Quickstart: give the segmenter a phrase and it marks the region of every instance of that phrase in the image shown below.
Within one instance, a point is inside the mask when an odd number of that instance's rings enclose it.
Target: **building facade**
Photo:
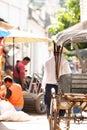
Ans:
[[[29,15],[30,15],[28,11],[29,11],[29,0],[22,0],[24,1],[18,0],[0,0],[0,9],[1,9],[0,13],[0,17],[6,21],[10,24],[14,26],[16,26],[20,28],[20,30],[29,31],[31,33],[38,34],[38,36],[46,36],[45,29],[44,30],[42,26],[41,28],[41,25],[37,23],[37,22],[34,18],[30,19],[32,18],[29,19]],[[45,58],[48,52],[47,47],[48,49],[48,44],[46,43],[36,43],[38,44],[32,43],[33,44],[24,45],[23,43],[19,45],[18,44],[19,48],[20,49],[16,49],[15,54],[15,64],[17,59],[21,60],[24,56],[28,56],[31,57],[31,63],[28,67],[27,65],[28,72],[32,74],[32,73],[37,72],[39,73],[39,69],[41,65],[41,63]],[[11,55],[9,59],[9,60],[12,65],[13,61],[13,57],[12,53],[10,53]],[[15,45],[16,46],[17,48],[17,45]],[[44,53],[41,53],[42,52]]]
[[[46,29],[47,26],[50,25],[51,21],[51,19],[57,10],[60,9],[60,5],[63,5],[63,3],[65,0],[29,0],[0,0],[0,9],[1,9],[0,13],[0,17],[6,21],[10,24],[14,26],[16,26],[20,28],[20,30],[28,31],[31,33],[38,34],[38,36],[47,36]],[[36,43],[38,44],[33,43],[31,44],[26,45],[28,46],[23,45],[25,44],[19,45],[20,48],[15,55],[15,62],[18,58],[20,59],[25,56],[28,55],[30,58],[31,56],[31,65],[28,66],[29,73],[39,72],[42,62],[47,58],[49,54],[48,51],[48,43]],[[83,21],[87,20],[87,14],[86,16],[87,8],[87,0],[80,0],[80,4],[81,10],[80,8],[81,14],[81,21]],[[11,57],[10,61],[12,61],[13,58]],[[34,7],[32,5],[39,5]],[[17,54],[19,54],[19,58],[18,56]],[[35,4],[32,3],[35,2]]]

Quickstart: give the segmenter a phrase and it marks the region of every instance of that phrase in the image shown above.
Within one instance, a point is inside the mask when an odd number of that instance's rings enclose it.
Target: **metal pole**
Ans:
[[[15,45],[14,47],[15,39],[13,36],[13,69],[14,67],[14,62],[15,58],[14,54],[15,48],[14,49]]]

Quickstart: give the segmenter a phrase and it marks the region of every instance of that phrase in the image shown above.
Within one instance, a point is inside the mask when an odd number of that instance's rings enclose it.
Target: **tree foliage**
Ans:
[[[59,32],[60,31],[61,31],[79,22],[80,20],[80,11],[79,0],[66,0],[66,1],[65,5],[63,9],[57,11],[55,15],[55,19],[57,20],[57,23],[51,24],[48,28],[48,32],[52,34],[53,35]]]
[[[57,20],[57,23],[51,24],[48,28],[48,32],[52,35],[54,35],[63,30],[80,22],[80,7],[79,0],[66,0],[66,2],[63,9],[57,11],[55,15],[55,19]],[[78,43],[78,46],[81,50],[83,48],[87,48],[87,42],[86,44],[84,43],[85,44]],[[70,50],[72,48],[68,45],[66,45],[66,48]]]

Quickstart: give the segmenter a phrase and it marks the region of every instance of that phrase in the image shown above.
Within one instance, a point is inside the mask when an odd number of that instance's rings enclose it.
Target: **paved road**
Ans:
[[[37,130],[35,129],[40,130],[49,130],[49,126],[48,122],[46,118],[46,115],[39,115],[33,114],[32,117],[33,115],[33,120],[25,122],[0,122],[0,130]]]
[[[33,120],[26,122],[0,122],[0,130],[49,130],[49,125],[47,120],[46,115],[34,115],[36,114],[33,115],[34,119]],[[86,123],[84,124],[78,124],[80,125],[76,124],[71,123],[70,127],[71,125],[70,130],[75,130],[73,129],[78,130],[82,129],[87,130],[87,124]],[[65,127],[64,123],[60,123],[62,124],[60,125],[62,129],[62,130],[66,130]]]

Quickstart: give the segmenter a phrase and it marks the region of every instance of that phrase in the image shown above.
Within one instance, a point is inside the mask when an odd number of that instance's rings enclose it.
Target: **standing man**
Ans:
[[[6,98],[10,101],[8,102],[11,102],[17,111],[19,111],[23,109],[24,104],[24,100],[21,86],[19,84],[13,83],[13,81],[11,77],[10,76],[6,76],[4,79],[4,83],[6,86],[10,91],[9,92],[11,91],[10,96],[5,97],[7,96],[4,97]],[[7,93],[6,95],[8,95],[8,90]]]
[[[44,98],[47,110],[47,117],[49,121],[50,111],[51,94],[51,89],[54,88],[57,94],[58,90],[58,86],[57,83],[58,85],[56,78],[56,69],[55,65],[56,67],[55,62],[55,56],[57,56],[57,54],[58,53],[54,52],[54,55],[47,60],[44,64],[42,69],[43,69],[44,74],[43,75],[42,86],[43,90],[44,88],[45,94]],[[64,74],[70,74],[71,72],[68,61],[62,56],[61,59],[59,71],[59,77]],[[65,114],[65,110],[60,110],[59,115],[62,116]]]
[[[14,82],[19,83],[25,91],[24,79],[25,81],[25,66],[29,63],[31,59],[28,57],[24,57],[22,61],[17,61],[16,65],[14,67],[13,76]]]

